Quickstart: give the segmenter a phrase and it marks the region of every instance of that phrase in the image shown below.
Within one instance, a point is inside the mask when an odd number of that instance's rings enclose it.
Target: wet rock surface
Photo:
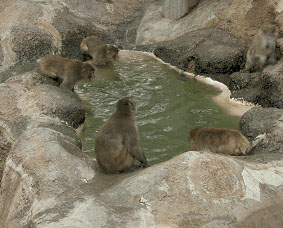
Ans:
[[[282,133],[283,129],[282,96],[282,60],[271,66],[267,66],[262,72],[246,73],[241,72],[245,63],[245,55],[250,40],[263,19],[277,21],[279,25],[283,25],[282,3],[276,0],[260,1],[231,0],[227,1],[201,1],[186,15],[178,20],[171,21],[163,18],[159,10],[162,2],[156,1],[123,0],[101,1],[39,1],[7,0],[1,2],[0,39],[0,170],[1,179],[0,196],[0,228],[10,228],[35,227],[41,228],[66,227],[86,228],[101,227],[158,227],[227,228],[261,227],[278,228],[282,224],[283,174],[283,150]],[[82,154],[81,143],[75,130],[84,120],[84,107],[75,93],[58,88],[58,84],[50,79],[40,76],[36,70],[35,60],[47,54],[54,53],[73,58],[81,58],[79,51],[79,43],[86,35],[97,35],[106,43],[121,45],[125,48],[152,51],[163,60],[184,70],[208,76],[224,83],[230,88],[233,97],[241,98],[262,105],[249,111],[241,118],[240,129],[253,143],[252,155],[236,157],[200,152],[186,152],[169,161],[141,170],[133,172],[114,175],[103,174],[93,159]]]

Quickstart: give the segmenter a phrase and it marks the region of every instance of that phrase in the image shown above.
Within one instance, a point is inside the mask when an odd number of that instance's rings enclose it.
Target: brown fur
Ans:
[[[127,170],[131,168],[133,164],[135,159],[142,163],[143,166],[147,167],[147,160],[140,146],[138,131],[136,124],[135,113],[135,106],[133,102],[128,97],[124,97],[116,103],[116,110],[109,119],[101,126],[98,134],[96,138],[95,147],[95,152],[97,161],[100,167],[106,172],[112,173],[119,172]]]
[[[91,56],[92,59],[88,61],[90,63],[94,65],[103,66],[101,65],[106,65],[114,60],[118,58],[118,54],[119,50],[116,46],[112,45],[106,45],[96,36],[89,36],[82,40],[82,41],[80,45],[80,50],[82,54]]]
[[[223,154],[230,155],[244,155],[248,154],[251,148],[250,143],[244,135],[239,131],[230,129],[222,128],[197,128],[190,131],[189,141],[193,144],[194,150],[199,151],[204,151]]]
[[[37,60],[37,62],[39,65],[39,70],[40,74],[47,77],[56,78],[63,80],[64,81],[60,84],[60,88],[65,88],[71,90],[73,90],[74,86],[76,82],[82,79],[86,80],[90,80],[94,78],[94,69],[92,65],[88,63],[84,63],[78,60],[65,58],[58,56],[54,55],[50,55]]]
[[[266,24],[262,26],[262,27],[256,34],[253,39],[247,53],[247,57],[246,61],[245,70],[246,71],[261,69],[267,64],[274,64],[276,60],[276,37],[275,33],[276,27],[274,24]]]

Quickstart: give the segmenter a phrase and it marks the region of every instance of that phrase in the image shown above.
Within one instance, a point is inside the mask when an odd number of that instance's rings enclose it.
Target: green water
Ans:
[[[125,96],[130,96],[136,104],[137,108],[137,123],[140,135],[141,145],[150,164],[158,163],[169,159],[177,155],[192,149],[187,138],[190,130],[197,127],[222,127],[238,129],[239,117],[229,116],[215,104],[211,101],[211,97],[219,93],[219,91],[195,80],[186,78],[168,66],[161,63],[149,56],[140,53],[136,53],[129,56],[122,55],[119,61],[114,62],[114,68],[110,70],[104,69],[96,71],[97,75],[96,81],[90,83],[82,82],[76,87],[76,91],[82,98],[86,107],[91,113],[86,115],[85,129],[81,136],[83,147],[83,151],[91,156],[94,156],[94,149],[95,139],[99,128],[109,117],[114,112],[115,104],[119,99]]]

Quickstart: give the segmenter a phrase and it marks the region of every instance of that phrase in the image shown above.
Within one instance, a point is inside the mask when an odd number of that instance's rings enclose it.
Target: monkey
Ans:
[[[91,64],[82,62],[82,61],[74,59],[70,59],[59,56],[53,55],[49,55],[51,56],[46,56],[41,58],[37,60],[39,67],[39,71],[41,75],[52,78],[56,80],[57,79],[63,82],[60,84],[60,88],[64,88],[66,89],[73,90],[76,82],[82,79],[90,81],[90,80],[94,80],[95,76],[94,75],[94,68]]]
[[[246,137],[239,131],[225,128],[197,128],[190,131],[188,138],[189,142],[193,144],[194,150],[199,151],[204,151],[222,154],[231,155],[245,155],[249,153],[251,149],[250,143]]]
[[[259,69],[263,69],[263,67],[267,64],[274,64],[276,61],[276,37],[275,32],[276,28],[275,24],[266,24],[262,26],[262,27],[256,34],[253,39],[247,53],[246,59],[245,70],[246,72],[250,72],[252,70]]]
[[[87,55],[89,55],[89,53],[94,51],[95,47],[99,46],[104,45],[104,42],[100,40],[97,36],[89,36],[85,38],[84,38],[81,43],[80,46],[80,51],[84,56],[84,61],[88,60],[87,59]]]
[[[82,40],[82,41],[80,45],[80,50],[84,57],[84,61],[88,60],[87,58],[88,54],[91,58],[92,59],[88,61],[94,65],[103,66],[103,65],[107,65],[113,61],[114,60],[118,59],[118,54],[119,50],[116,46],[112,45],[105,44],[96,36],[89,36]]]
[[[147,160],[140,146],[140,142],[139,138],[138,129],[136,123],[136,119],[135,115],[136,111],[135,105],[129,97],[124,97],[117,101],[116,106],[116,110],[106,122],[100,127],[99,132],[96,138],[95,143],[95,154],[98,164],[104,172],[109,173],[114,173],[126,171],[130,169],[133,165],[135,160],[139,161],[143,167],[148,167]]]

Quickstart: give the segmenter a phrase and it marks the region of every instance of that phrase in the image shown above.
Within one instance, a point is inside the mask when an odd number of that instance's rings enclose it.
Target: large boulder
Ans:
[[[55,131],[36,128],[28,131],[20,137],[8,157],[1,188],[0,202],[1,218],[1,227],[33,227],[46,228],[57,227],[66,228],[119,227],[123,228],[142,227],[185,227],[192,226],[201,228],[222,227],[244,227],[245,220],[255,228],[267,227],[276,228],[283,222],[282,217],[272,218],[279,212],[271,209],[282,210],[282,197],[278,194],[283,190],[279,187],[283,184],[281,171],[282,161],[262,163],[251,163],[227,156],[196,152],[187,152],[169,161],[146,169],[139,172],[116,175],[106,175],[95,170],[91,161],[87,158],[83,159],[78,148],[74,145],[71,138],[63,136]],[[258,222],[264,213],[264,221]],[[272,194],[277,191],[276,201]]]
[[[3,166],[10,150],[12,146],[24,131],[29,127],[38,125],[42,126],[44,125],[38,123],[37,118],[45,117],[47,121],[54,118],[73,129],[77,128],[84,123],[85,117],[85,110],[79,97],[72,91],[61,89],[55,86],[49,85],[49,83],[55,84],[52,80],[41,76],[36,71],[31,71],[11,77],[6,82],[0,84],[0,92],[1,96],[0,103],[0,158],[0,181],[2,176]],[[65,130],[63,133],[69,135],[70,133]]]
[[[244,99],[244,100],[255,104],[259,104],[259,99],[261,92],[261,88],[263,84],[264,80],[263,79],[263,74],[260,72],[248,73],[247,71],[246,73],[242,72],[236,72],[229,75],[229,82],[228,87],[231,91],[231,97],[238,99]]]
[[[283,110],[274,108],[264,108],[258,107],[250,110],[243,115],[240,121],[240,128],[244,135],[251,141],[253,146],[252,151],[253,156],[247,157],[246,160],[255,160],[263,162],[264,161],[281,159],[283,156],[283,142],[282,138],[283,126]]]
[[[48,54],[54,53],[72,58],[81,58],[79,47],[81,40],[89,35],[97,35],[106,43],[119,44],[123,41],[124,46],[130,45],[134,45],[138,20],[142,16],[145,5],[138,0],[130,1],[118,1],[107,3],[96,1],[87,0],[83,1],[68,1],[70,0],[58,1],[53,0],[48,2],[28,0],[27,1],[19,0],[13,1],[4,1],[3,6],[1,1],[0,28],[0,73],[19,64],[35,62],[36,59]]]
[[[7,159],[2,181],[1,185],[0,204],[1,218],[0,227],[12,227],[16,228],[25,227],[31,227],[36,224],[36,227],[42,227],[34,215],[41,217],[40,214],[58,214],[59,218],[64,209],[67,211],[74,206],[68,199],[70,193],[79,186],[89,181],[94,177],[94,173],[92,169],[92,163],[89,158],[83,156],[75,133],[72,137],[61,133],[57,130],[67,127],[56,121],[39,119],[37,123],[43,122],[37,126],[31,127],[20,136],[10,152]],[[55,130],[45,125],[56,124],[57,129]]]
[[[158,6],[151,6],[146,12],[145,16],[142,20],[138,29],[136,44],[141,45],[147,45],[169,40],[173,40],[189,32],[196,31],[200,29],[213,27],[220,28],[228,31],[235,36],[244,39],[248,38],[251,39],[263,22],[269,22],[276,21],[280,24],[283,20],[279,13],[282,13],[282,2],[278,0],[257,1],[257,0],[213,0],[209,1],[200,1],[198,5],[187,15],[177,20],[169,20],[163,17]]]
[[[187,33],[174,40],[160,43],[155,45],[154,52],[155,55],[165,61],[186,71],[198,74],[202,74],[231,73],[240,70],[244,63],[245,47],[246,49],[245,43],[223,30],[209,28]]]
[[[268,108],[256,107],[251,109],[242,116],[239,125],[241,131],[250,141],[254,140],[257,136],[266,133],[273,126],[276,121],[280,119],[283,115],[283,110],[274,108]]]
[[[1,110],[4,110],[2,114],[3,118],[11,119],[15,120],[24,116],[36,116],[45,115],[54,117],[58,118],[63,121],[76,128],[84,122],[85,115],[85,111],[80,99],[74,92],[67,90],[58,88],[58,87],[46,84],[40,84],[29,89],[17,83],[11,82],[3,84],[5,83],[0,84],[0,89],[1,93],[6,95],[5,102],[7,99],[10,103],[3,102]],[[11,107],[7,106],[11,103]]]
[[[262,87],[260,89],[261,93],[259,99],[259,104],[260,104],[264,107],[270,107],[283,108],[283,58],[275,65],[271,65],[266,67],[263,72],[263,83]]]
[[[230,80],[228,86],[231,91],[231,96],[234,98],[243,98],[247,101],[257,104],[261,105],[263,107],[268,107],[283,108],[283,69],[283,59],[281,59],[274,65],[270,65],[264,68],[265,69],[261,72],[250,73],[236,72],[228,76]]]

